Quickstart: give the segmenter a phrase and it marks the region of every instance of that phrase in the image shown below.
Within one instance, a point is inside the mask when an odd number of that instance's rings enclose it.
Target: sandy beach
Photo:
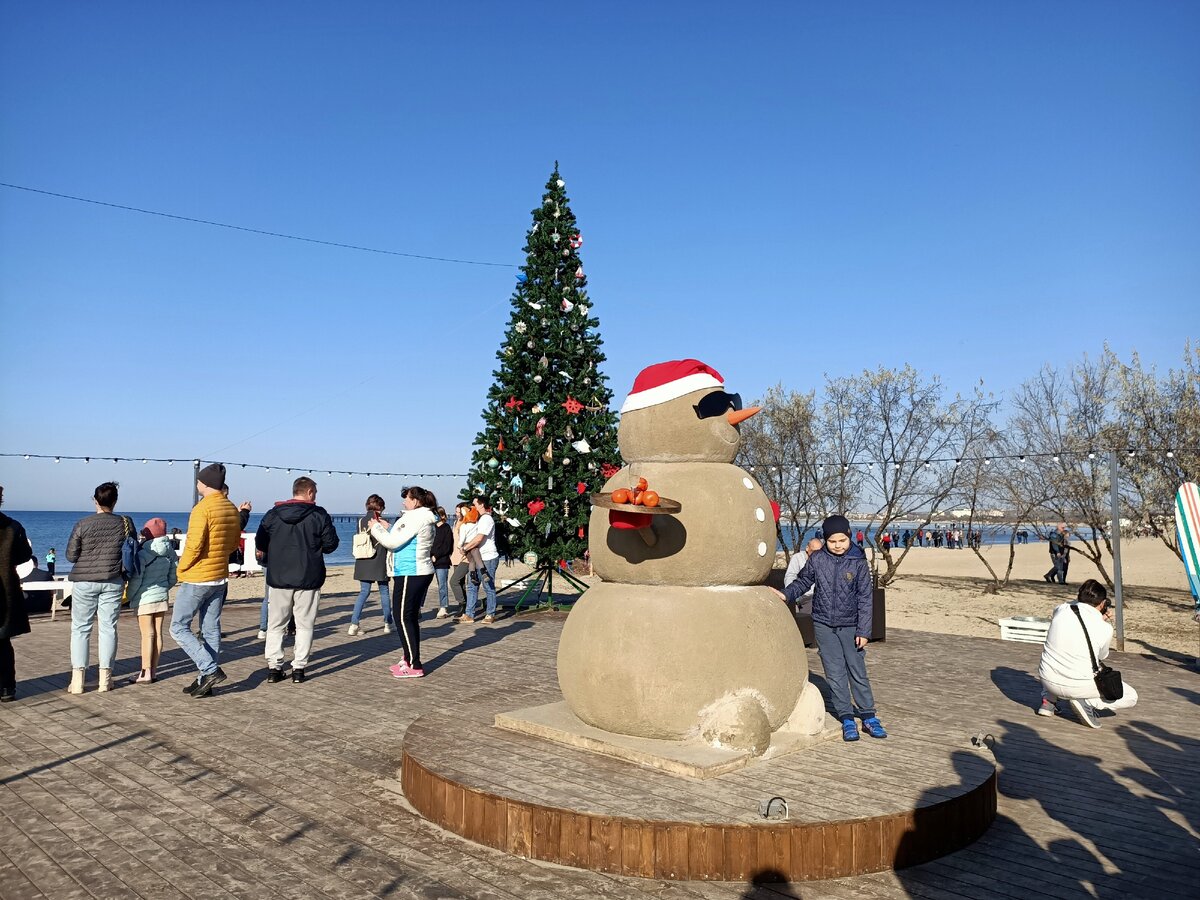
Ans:
[[[968,636],[999,638],[998,619],[1018,615],[1049,616],[1056,605],[1073,598],[1080,583],[1098,574],[1093,563],[1074,553],[1066,587],[1046,583],[1042,576],[1051,567],[1046,543],[1017,545],[1010,585],[998,594],[986,591],[992,580],[986,568],[973,551],[938,548],[912,548],[892,584],[887,587],[887,619],[889,627]],[[1191,618],[1193,605],[1182,564],[1158,539],[1142,538],[1122,543],[1126,651],[1151,654],[1189,664],[1200,652],[1200,628]],[[352,567],[331,567],[325,594],[357,595],[358,585],[351,576]],[[231,600],[262,597],[262,576],[231,580]],[[1008,545],[987,545],[980,551],[1001,577],[1008,563]],[[519,562],[501,566],[497,576],[502,584],[520,577],[529,570]],[[368,606],[371,616],[378,615],[378,596],[373,593]],[[436,605],[436,583],[426,602],[427,609]]]

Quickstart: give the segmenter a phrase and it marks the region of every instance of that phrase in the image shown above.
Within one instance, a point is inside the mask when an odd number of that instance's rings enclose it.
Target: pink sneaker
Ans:
[[[410,669],[409,665],[406,661],[402,660],[394,665],[389,667],[389,670],[394,677],[404,677],[404,673]]]
[[[401,673],[394,673],[395,677],[400,678],[419,678],[424,676],[424,672],[423,669],[419,668],[406,667]]]

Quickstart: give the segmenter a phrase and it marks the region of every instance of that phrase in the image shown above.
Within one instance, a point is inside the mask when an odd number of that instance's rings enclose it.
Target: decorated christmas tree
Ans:
[[[604,359],[598,321],[592,314],[580,252],[584,239],[573,214],[556,164],[526,236],[526,260],[517,277],[507,329],[497,356],[499,362],[482,416],[485,427],[476,437],[465,500],[477,492],[491,496],[499,541],[517,560],[534,553],[541,568],[581,556],[586,547],[591,493],[619,468],[616,416],[610,409],[611,392],[599,367]]]

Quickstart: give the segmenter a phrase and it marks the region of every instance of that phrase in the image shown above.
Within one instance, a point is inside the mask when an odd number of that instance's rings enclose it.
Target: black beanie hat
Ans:
[[[826,518],[822,525],[822,530],[823,534],[826,539],[836,534],[844,534],[850,537],[850,524],[845,516],[835,514]]]
[[[213,463],[201,469],[197,476],[199,481],[206,486],[213,489],[220,490],[224,489],[226,469],[221,463]]]

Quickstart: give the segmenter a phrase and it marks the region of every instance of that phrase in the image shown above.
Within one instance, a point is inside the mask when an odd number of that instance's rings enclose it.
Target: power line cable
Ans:
[[[350,250],[431,261],[480,266],[518,268],[516,264],[442,257],[383,249],[294,235],[169,213],[71,195],[10,183],[0,182],[1,187],[148,215],[273,237]]]

